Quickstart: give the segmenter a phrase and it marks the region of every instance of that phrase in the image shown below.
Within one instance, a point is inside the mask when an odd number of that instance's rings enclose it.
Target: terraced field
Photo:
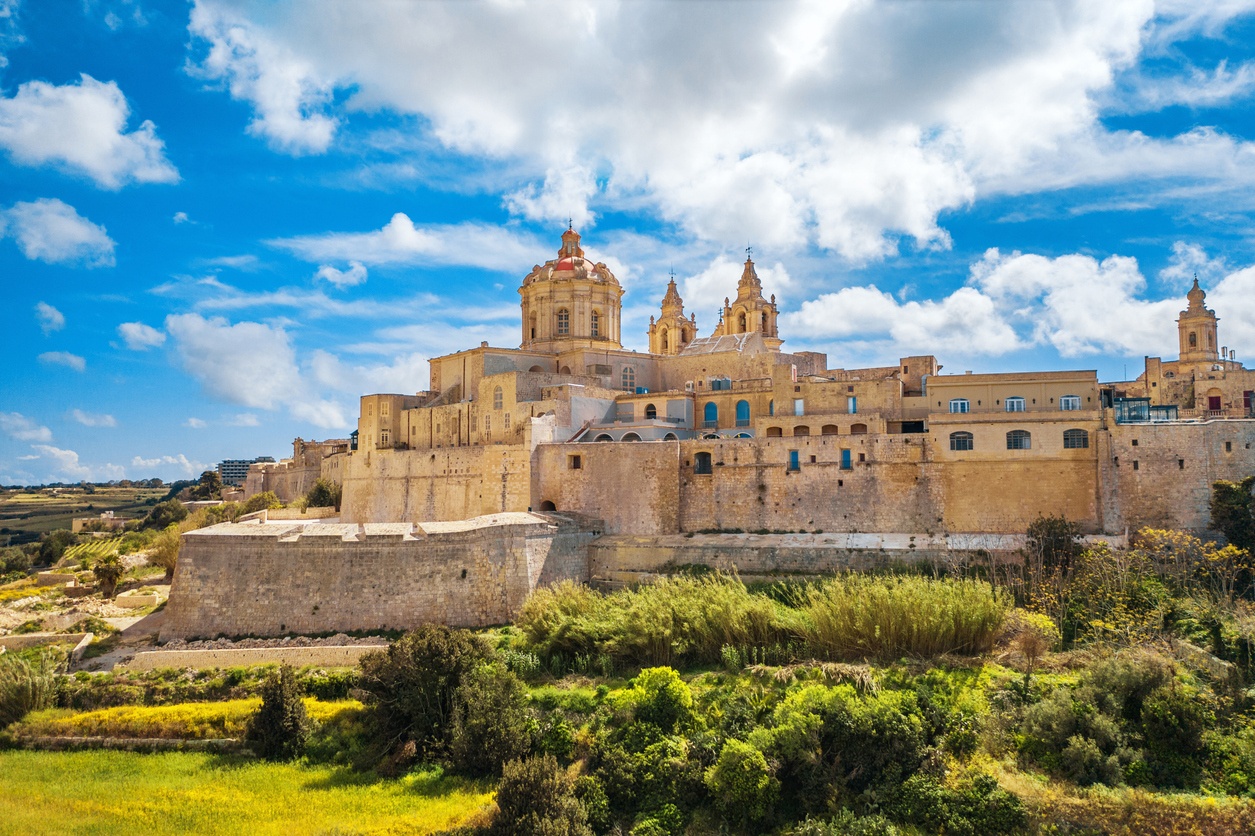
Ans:
[[[56,529],[70,529],[73,518],[97,515],[105,511],[113,511],[116,516],[124,518],[140,518],[147,514],[152,504],[164,497],[167,491],[163,488],[129,488],[101,487],[89,494],[78,488],[39,491],[35,490],[13,489],[0,492],[0,535],[10,535],[14,543],[36,540],[40,534]],[[0,545],[6,538],[0,537]]]

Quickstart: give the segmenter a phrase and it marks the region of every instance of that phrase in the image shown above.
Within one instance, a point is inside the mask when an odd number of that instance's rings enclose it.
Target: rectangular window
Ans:
[[[1225,452],[1231,452],[1232,450],[1232,444],[1230,441],[1226,441],[1225,444]]]
[[[485,434],[490,434],[491,430],[491,420],[490,416],[485,416],[484,421],[484,430]]]
[[[857,398],[854,396],[849,396],[847,399],[847,408],[849,414],[857,414]]]
[[[794,399],[793,403],[794,407],[794,416],[804,416],[804,399]]]
[[[1178,462],[1178,466],[1180,470],[1184,470],[1185,466],[1185,460],[1183,459],[1179,459]]]
[[[568,458],[568,465],[569,469],[576,470],[581,469],[582,462],[580,455],[570,455]]]
[[[1133,470],[1137,471],[1138,469],[1139,471],[1139,461],[1134,459],[1133,464]]]
[[[859,453],[858,459],[860,463],[862,463],[866,461],[865,454],[863,453]]]
[[[1021,412],[1025,411],[1025,400],[1021,397],[1010,397],[1005,400],[1005,412]]]
[[[389,402],[383,401],[381,404],[381,417],[387,417],[389,414]]]
[[[852,451],[848,449],[841,449],[841,469],[846,470],[852,470]]]
[[[380,440],[381,445],[388,445],[390,442],[390,437],[389,430],[385,429],[381,431]]]
[[[949,413],[968,413],[970,408],[969,400],[965,399],[952,399],[949,403]]]
[[[1060,409],[1064,411],[1075,411],[1081,409],[1081,402],[1079,396],[1068,395],[1060,398]]]
[[[800,462],[799,451],[795,450],[789,450],[789,462],[788,469],[791,471],[796,471],[800,470]]]

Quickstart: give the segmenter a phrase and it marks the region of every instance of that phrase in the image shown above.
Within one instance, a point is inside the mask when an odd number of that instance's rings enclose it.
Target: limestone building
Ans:
[[[1136,381],[1101,383],[1093,370],[947,375],[933,355],[903,357],[888,366],[854,369],[832,367],[824,353],[784,351],[774,296],[767,296],[749,256],[733,296],[726,298],[720,321],[704,337],[671,280],[648,329],[649,352],[627,351],[621,341],[622,288],[607,265],[586,260],[578,232],[567,229],[555,258],[533,267],[520,284],[521,340],[517,348],[482,345],[431,360],[429,385],[421,392],[363,396],[355,449],[337,449],[285,472],[321,473],[342,482],[344,523],[456,520],[498,513],[554,510],[585,517],[610,534],[666,535],[715,530],[881,533],[1022,533],[1038,515],[1063,514],[1093,533],[1119,533],[1142,524],[1206,529],[1210,484],[1255,473],[1254,375],[1219,340],[1217,319],[1196,282],[1178,322],[1181,350],[1177,360],[1150,359]],[[281,477],[282,463],[249,474],[250,488]]]

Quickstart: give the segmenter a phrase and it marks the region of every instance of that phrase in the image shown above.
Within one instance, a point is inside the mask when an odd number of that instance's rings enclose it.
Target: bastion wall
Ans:
[[[476,628],[510,621],[534,588],[567,579],[587,581],[587,542],[594,536],[562,518],[512,512],[458,522],[354,524],[265,522],[227,523],[185,533],[160,639],[225,636],[265,636],[413,628],[428,622]]]

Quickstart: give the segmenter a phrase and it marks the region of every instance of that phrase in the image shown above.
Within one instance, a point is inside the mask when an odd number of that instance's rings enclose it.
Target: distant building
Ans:
[[[272,457],[266,456],[248,460],[225,460],[219,463],[216,468],[224,485],[242,486],[247,476],[249,468],[253,463],[271,463],[276,460]]]

